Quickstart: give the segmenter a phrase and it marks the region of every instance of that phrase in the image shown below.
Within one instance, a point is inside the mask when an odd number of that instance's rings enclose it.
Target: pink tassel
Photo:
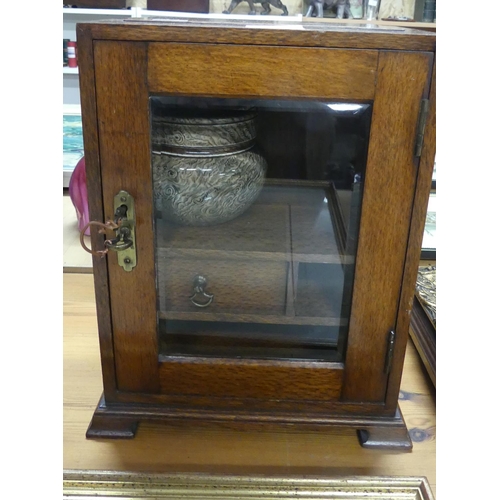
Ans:
[[[89,222],[88,198],[86,180],[85,160],[83,156],[78,162],[71,176],[69,183],[69,196],[76,210],[78,225],[80,232]],[[85,232],[86,237],[90,235],[90,226]]]

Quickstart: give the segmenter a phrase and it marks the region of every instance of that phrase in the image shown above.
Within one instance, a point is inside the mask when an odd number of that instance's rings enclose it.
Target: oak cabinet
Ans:
[[[200,424],[296,426],[321,430],[324,426],[354,427],[363,446],[412,449],[397,402],[435,151],[435,34],[402,29],[354,28],[319,23],[279,24],[253,21],[161,20],[151,19],[89,23],[77,25],[83,126],[92,229],[92,247],[104,391],[88,430],[87,437],[133,437],[140,420],[155,419]]]

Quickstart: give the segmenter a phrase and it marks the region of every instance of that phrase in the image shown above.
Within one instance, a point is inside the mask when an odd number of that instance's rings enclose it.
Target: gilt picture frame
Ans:
[[[435,162],[433,172],[432,181],[427,210],[425,225],[421,250],[421,260],[429,260],[436,261],[436,249],[437,245],[436,236],[436,224],[437,220],[436,216],[437,212],[436,183],[436,164]]]
[[[63,500],[72,500],[96,498],[100,500],[135,499],[196,500],[202,498],[207,500],[220,498],[246,500],[284,500],[300,498],[304,500],[311,500],[319,498],[329,498],[339,500],[358,500],[370,498],[381,500],[435,500],[426,477],[374,477],[356,476],[329,478],[311,477],[266,477],[222,476],[199,474],[153,474],[126,472],[65,470],[63,476]]]
[[[424,365],[430,379],[436,388],[436,320],[437,316],[436,311],[436,266],[430,265],[419,267],[410,323],[409,333]]]

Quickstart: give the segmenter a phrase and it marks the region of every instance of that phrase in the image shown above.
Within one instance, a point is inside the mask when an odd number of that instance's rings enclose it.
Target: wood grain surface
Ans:
[[[131,272],[125,272],[117,263],[117,255],[110,251],[107,257],[116,372],[119,390],[147,390],[154,392],[158,390],[156,322],[156,293],[154,271],[154,256],[152,232],[152,181],[148,106],[150,97],[144,79],[146,72],[146,44],[138,43],[94,42],[96,90],[99,132],[103,203],[106,220],[114,218],[113,198],[121,189],[126,191],[135,199],[136,217],[136,237],[137,267]]]
[[[365,27],[360,31],[359,26],[345,24],[341,26],[331,22],[305,22],[297,29],[278,28],[274,25],[270,28],[254,19],[236,20],[225,19],[219,22],[202,20],[174,21],[163,19],[159,21],[139,19],[125,21],[121,20],[109,20],[88,24],[96,40],[118,40],[141,41],[196,43],[233,44],[306,47],[370,49],[429,51],[436,50],[436,34],[420,30],[401,29],[391,30],[389,26],[384,29]]]
[[[80,25],[77,30],[77,39],[80,52],[79,57],[79,73],[81,96],[83,136],[85,145],[85,161],[90,220],[105,222],[105,217],[102,196],[102,186],[98,131],[97,111],[95,90],[94,47],[91,32],[88,26]],[[100,337],[102,370],[104,381],[104,391],[111,400],[117,386],[115,367],[114,368],[115,358],[113,344],[113,335],[109,294],[108,271],[108,259],[93,256],[93,271]],[[95,231],[91,231],[91,245],[94,250],[104,248],[104,237]]]
[[[221,225],[202,227],[176,225],[162,219],[157,219],[155,225],[158,258],[212,258],[243,261],[253,259],[295,262],[338,263],[347,261],[340,253],[330,209],[324,202],[325,197],[331,198],[332,193],[331,188],[299,186],[292,187],[290,180],[267,179],[266,182],[280,182],[289,187],[266,185],[257,199],[245,212],[236,218]]]
[[[338,399],[341,390],[343,370],[334,364],[321,362],[303,362],[265,361],[218,359],[208,360],[204,359],[186,360],[186,358],[171,358],[160,363],[160,385],[162,392],[175,395],[211,396],[228,398],[239,397],[244,393],[246,398],[292,400],[316,400],[333,401]]]
[[[64,432],[63,467],[69,469],[163,472],[203,472],[215,474],[263,474],[273,476],[290,474],[327,476],[336,475],[370,475],[427,476],[432,489],[436,491],[436,472],[435,467],[436,437],[435,395],[413,346],[408,344],[400,396],[400,406],[414,443],[413,452],[404,454],[364,449],[359,446],[353,430],[342,430],[315,432],[302,432],[289,428],[280,432],[227,430],[219,427],[193,425],[181,428],[160,423],[142,423],[133,441],[85,440],[85,433],[102,390],[102,382],[92,275],[66,273],[63,277],[64,291]]]
[[[236,218],[223,224],[203,227],[189,226],[182,226],[163,220],[156,220],[157,247],[159,251],[166,249],[170,253],[178,249],[178,255],[202,257],[212,255],[215,250],[220,257],[229,258],[231,254],[241,255],[241,259],[248,258],[264,258],[264,254],[269,254],[268,259],[286,261],[290,250],[289,207],[286,200],[275,200],[274,205],[268,205],[260,204],[258,200],[242,214]],[[188,252],[190,250],[197,250],[196,254]],[[265,198],[266,188],[263,193]]]
[[[395,352],[396,356],[393,371],[388,383],[387,406],[394,405],[397,399],[398,389],[400,383],[403,360],[401,355],[404,351],[407,340],[410,322],[410,312],[415,293],[415,283],[417,278],[418,264],[420,258],[428,203],[432,180],[432,174],[435,162],[436,146],[436,65],[434,64],[432,75],[429,75],[428,85],[430,89],[429,101],[429,111],[425,128],[423,149],[418,168],[417,182],[414,205],[412,213],[402,290],[400,299]]]
[[[182,320],[191,320],[196,319],[202,321],[216,321],[233,322],[256,323],[268,324],[299,325],[336,326],[347,324],[347,320],[342,318],[334,317],[306,316],[308,315],[296,316],[290,316],[263,314],[241,313],[219,313],[197,312],[195,319],[192,312],[160,311],[158,316],[163,319]]]
[[[326,50],[328,49],[251,46],[225,46],[205,43],[201,51],[197,45],[168,43],[150,43],[148,53],[148,84],[151,92],[197,96],[280,98],[288,97],[301,98],[326,98],[334,96],[338,99],[372,99],[374,95],[378,52],[372,51]],[[335,72],[330,71],[335,66]]]
[[[349,401],[380,401],[385,398],[387,378],[384,367],[389,332],[396,328],[398,305],[405,262],[418,168],[418,163],[413,155],[421,98],[427,95],[433,55],[425,53],[418,54],[407,52],[381,52],[380,57],[377,89],[374,105],[363,198],[352,305],[352,312],[347,343],[345,388],[342,396]],[[402,362],[404,352],[398,352],[398,365]]]

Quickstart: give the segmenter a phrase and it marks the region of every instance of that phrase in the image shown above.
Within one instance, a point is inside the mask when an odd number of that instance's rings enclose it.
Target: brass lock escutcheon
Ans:
[[[110,249],[117,252],[118,264],[126,271],[130,272],[136,265],[137,261],[135,239],[135,206],[133,197],[128,192],[121,190],[114,198],[114,221],[109,220],[105,223],[94,221],[89,222],[82,230],[80,234],[80,242],[83,248],[88,252],[97,256],[104,257]],[[86,246],[84,240],[84,234],[87,228],[92,226],[96,226],[100,228],[98,232],[103,234],[111,230],[115,231],[115,237],[104,240],[105,250],[93,251]]]

